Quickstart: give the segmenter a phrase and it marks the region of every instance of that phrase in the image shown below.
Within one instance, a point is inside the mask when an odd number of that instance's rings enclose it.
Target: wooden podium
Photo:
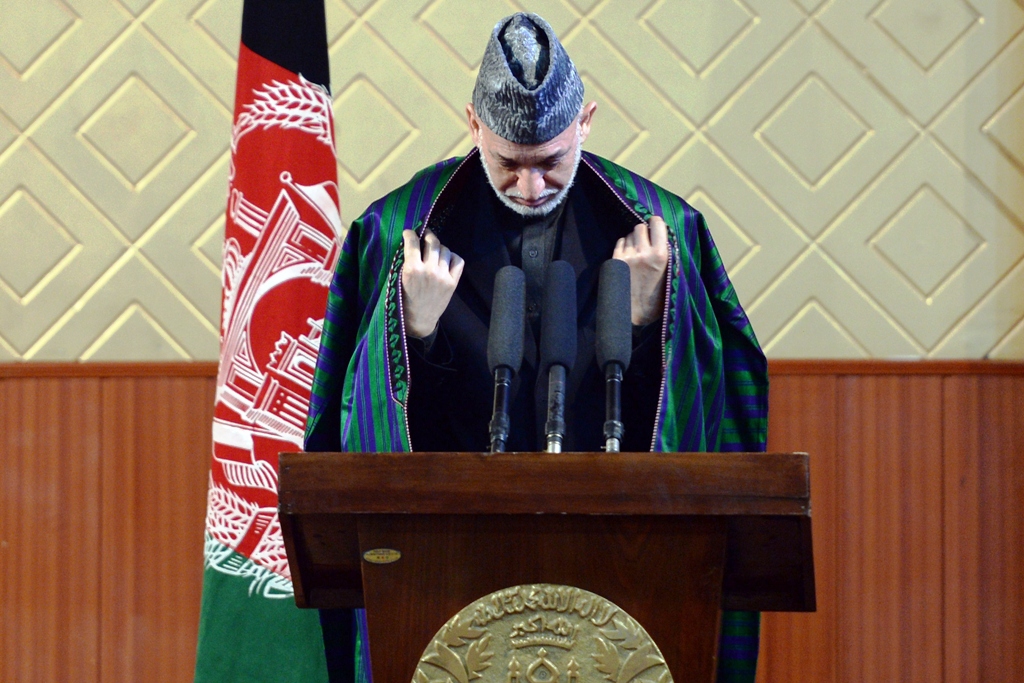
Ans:
[[[811,611],[815,609],[808,456],[800,453],[518,453],[498,454],[432,453],[293,453],[280,457],[280,517],[298,606],[311,608],[366,607],[374,683],[410,683],[422,653],[445,622],[472,602],[500,589],[523,584],[560,584],[579,587],[610,600],[639,622],[658,646],[675,680],[714,681],[720,610]],[[402,557],[384,565],[365,561],[362,554],[375,550],[398,550]]]

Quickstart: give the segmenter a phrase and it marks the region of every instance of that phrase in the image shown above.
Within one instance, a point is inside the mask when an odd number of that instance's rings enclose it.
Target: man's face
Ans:
[[[481,159],[489,181],[500,200],[513,211],[526,216],[540,216],[548,214],[561,203],[572,184],[580,158],[582,144],[589,134],[591,121],[597,104],[592,102],[583,108],[579,117],[555,138],[539,145],[524,145],[505,140],[486,127],[476,115],[472,105],[467,105],[467,115],[474,144],[480,149]]]

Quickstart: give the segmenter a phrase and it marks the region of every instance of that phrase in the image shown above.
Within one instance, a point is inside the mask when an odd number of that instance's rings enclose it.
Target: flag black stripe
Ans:
[[[328,87],[330,82],[327,51],[326,22],[323,0],[245,0],[242,21],[242,43],[252,51],[288,70],[301,75],[309,81]]]

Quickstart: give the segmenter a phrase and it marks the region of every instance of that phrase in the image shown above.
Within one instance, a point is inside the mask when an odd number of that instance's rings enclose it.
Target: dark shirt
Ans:
[[[544,451],[548,377],[538,369],[542,290],[546,265],[557,258],[571,263],[577,276],[577,359],[567,379],[565,451],[598,451],[604,446],[604,376],[594,357],[598,268],[612,254],[616,240],[630,232],[636,220],[588,168],[581,164],[575,184],[560,207],[544,218],[525,218],[505,207],[495,195],[477,161],[458,171],[463,175],[451,201],[430,225],[443,243],[466,260],[466,267],[455,293],[434,334],[426,340],[409,339],[410,386],[408,411],[411,443],[414,450],[483,452],[489,449],[488,425],[493,404],[493,380],[485,362],[493,278],[500,267],[510,264],[521,267],[526,277],[527,306],[523,364],[513,383],[509,412],[511,425],[507,451]],[[633,356],[623,382],[624,451],[649,451],[661,379],[660,322],[635,331]]]
[[[511,264],[523,269],[526,284],[525,311],[527,323],[538,331],[543,297],[543,288],[546,268],[549,263],[557,258],[567,211],[571,213],[571,202],[564,201],[546,216],[526,218],[507,210],[498,212],[498,225],[506,244]]]

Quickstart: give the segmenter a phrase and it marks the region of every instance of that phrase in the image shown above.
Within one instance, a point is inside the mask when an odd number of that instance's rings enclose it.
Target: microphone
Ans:
[[[577,351],[577,336],[576,277],[572,267],[567,261],[553,261],[546,269],[545,286],[543,294],[540,347],[540,369],[548,371],[548,403],[547,420],[545,425],[547,453],[560,453],[565,433],[564,417],[566,376],[573,366]]]
[[[491,453],[504,452],[509,432],[510,420],[508,412],[510,391],[514,374],[519,371],[523,355],[525,292],[525,277],[523,271],[510,265],[502,268],[497,272],[494,283],[487,351],[488,368],[494,379],[494,398],[492,418],[489,425]]]
[[[606,390],[606,419],[604,426],[605,452],[619,452],[624,432],[624,426],[621,420],[621,385],[624,372],[628,368],[632,352],[631,305],[630,273],[629,267],[623,260],[609,259],[602,264],[599,274],[596,332],[596,354],[598,365],[605,372]]]

